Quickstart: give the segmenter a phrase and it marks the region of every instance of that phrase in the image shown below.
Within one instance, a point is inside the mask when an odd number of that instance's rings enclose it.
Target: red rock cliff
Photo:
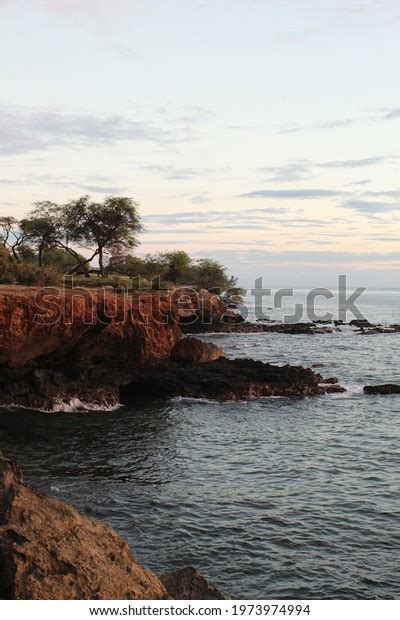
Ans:
[[[24,366],[27,362],[47,356],[62,358],[73,352],[80,359],[91,360],[113,358],[126,362],[168,358],[171,348],[181,336],[176,309],[169,295],[165,293],[136,293],[129,296],[85,289],[64,292],[53,289],[0,289],[0,363],[12,366]]]

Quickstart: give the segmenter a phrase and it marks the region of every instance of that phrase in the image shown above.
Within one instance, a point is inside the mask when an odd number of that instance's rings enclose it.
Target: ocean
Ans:
[[[229,357],[247,357],[278,364],[318,365],[317,371],[327,377],[335,376],[349,390],[344,394],[299,399],[269,398],[243,402],[215,402],[184,399],[169,401],[143,401],[111,411],[43,413],[18,409],[0,410],[0,445],[5,452],[18,460],[29,483],[74,505],[77,509],[114,527],[128,542],[138,560],[158,573],[191,564],[226,594],[234,598],[277,599],[331,599],[400,598],[400,396],[365,396],[362,389],[365,384],[399,382],[400,333],[361,335],[346,325],[338,332],[310,336],[273,333],[241,334],[211,334],[201,337],[222,346]],[[368,290],[358,303],[367,320],[386,323],[400,323],[400,290]],[[305,290],[297,290],[294,299],[285,301],[288,311],[294,302],[304,301]],[[320,300],[318,310],[322,312],[335,303]],[[279,320],[282,310],[271,310],[272,317]]]

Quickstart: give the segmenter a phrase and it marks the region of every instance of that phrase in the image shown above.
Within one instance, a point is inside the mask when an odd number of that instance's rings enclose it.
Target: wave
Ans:
[[[57,400],[51,409],[47,409],[23,406],[14,404],[10,405],[2,405],[1,408],[7,410],[21,409],[27,411],[32,411],[49,414],[56,413],[73,413],[89,411],[104,413],[115,411],[123,406],[120,402],[114,405],[104,406],[100,406],[96,404],[83,401],[77,398],[73,398],[66,401],[62,400]]]

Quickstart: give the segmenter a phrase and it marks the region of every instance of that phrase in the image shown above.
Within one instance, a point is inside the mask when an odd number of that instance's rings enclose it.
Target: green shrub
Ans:
[[[41,269],[37,266],[31,263],[18,263],[13,266],[15,277],[15,281],[19,284],[26,286],[62,286],[62,277],[59,272],[51,268],[43,268]]]

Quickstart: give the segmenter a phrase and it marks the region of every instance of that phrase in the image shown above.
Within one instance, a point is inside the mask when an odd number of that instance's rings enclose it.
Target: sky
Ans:
[[[138,254],[183,248],[195,257],[213,257],[224,263],[246,286],[262,275],[265,286],[334,286],[339,274],[346,274],[355,286],[399,286],[400,252],[400,92],[398,84],[398,59],[400,55],[400,4],[393,0],[84,0],[0,0],[0,56],[2,60],[0,107],[0,215],[24,216],[34,201],[47,199],[62,203],[88,192],[97,201],[112,193],[137,199],[145,228]]]

